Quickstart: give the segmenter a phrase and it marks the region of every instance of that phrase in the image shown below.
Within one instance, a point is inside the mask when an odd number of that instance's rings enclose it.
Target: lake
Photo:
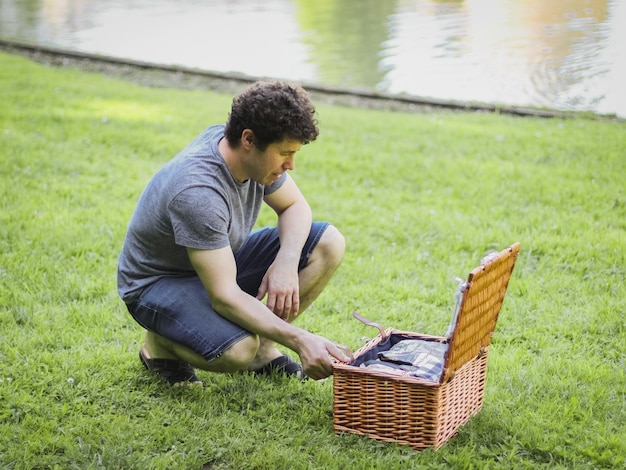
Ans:
[[[97,0],[0,0],[0,37],[51,46],[172,65],[180,65],[220,72],[238,72],[255,77],[270,77],[365,90],[408,94],[439,99],[610,113],[626,118],[626,53],[626,0],[467,0],[449,1],[417,0]]]

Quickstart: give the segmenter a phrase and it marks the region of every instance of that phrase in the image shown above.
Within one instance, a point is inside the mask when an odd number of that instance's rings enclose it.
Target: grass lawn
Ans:
[[[321,138],[301,150],[294,175],[313,208],[316,219],[330,220],[347,236],[347,257],[331,284],[298,324],[356,349],[377,332],[351,319],[353,309],[385,325],[423,333],[443,334],[453,310],[456,277],[465,277],[485,252],[520,240],[522,248],[491,346],[484,409],[440,450],[419,451],[352,435],[335,435],[332,428],[332,382],[261,381],[247,375],[199,374],[207,386],[202,390],[168,389],[144,371],[136,356],[143,336],[116,296],[115,278],[117,257],[136,199],[153,173],[206,126],[225,121],[232,97],[208,92],[148,88],[78,71],[47,68],[16,56],[0,54],[0,469],[202,469],[283,468],[287,469],[516,468],[620,468],[626,465],[626,188],[626,124],[588,119],[541,119],[470,113],[407,114],[319,105]],[[274,223],[270,211],[263,210],[259,225]]]

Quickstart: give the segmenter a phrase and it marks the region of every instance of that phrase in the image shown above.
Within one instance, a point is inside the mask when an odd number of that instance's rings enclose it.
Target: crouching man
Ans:
[[[303,88],[282,82],[257,82],[235,98],[226,124],[209,127],[151,178],[141,196],[130,222],[118,264],[118,291],[133,318],[147,331],[139,355],[144,366],[172,384],[200,383],[193,368],[217,372],[230,372],[247,369],[258,374],[283,374],[300,378],[321,379],[331,375],[331,359],[349,360],[341,348],[329,340],[292,325],[292,321],[309,306],[325,287],[344,256],[345,240],[334,226],[324,222],[313,222],[311,209],[287,171],[295,169],[295,156],[302,146],[316,139],[319,132],[312,103]],[[263,201],[277,213],[277,226],[252,231]],[[277,342],[298,353],[300,364],[278,350]]]

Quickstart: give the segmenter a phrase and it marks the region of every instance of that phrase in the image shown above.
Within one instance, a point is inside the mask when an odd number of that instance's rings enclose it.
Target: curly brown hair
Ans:
[[[225,135],[231,145],[238,146],[242,133],[246,128],[252,130],[255,139],[254,144],[259,150],[264,151],[269,144],[287,139],[299,141],[304,145],[315,140],[319,133],[315,116],[316,112],[307,92],[301,86],[296,86],[280,81],[260,81],[249,86],[244,92],[233,99],[232,106],[225,129]]]

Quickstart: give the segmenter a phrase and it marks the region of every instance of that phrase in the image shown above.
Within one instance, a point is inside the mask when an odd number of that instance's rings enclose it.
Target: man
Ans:
[[[328,223],[312,222],[311,209],[287,171],[295,168],[294,157],[302,146],[316,139],[319,132],[312,103],[303,89],[283,82],[257,82],[235,98],[226,125],[210,126],[154,176],[142,194],[129,225],[118,266],[118,290],[134,319],[147,330],[139,356],[145,367],[164,378],[171,384],[200,383],[193,367],[216,372],[248,370],[258,374],[279,373],[300,378],[320,379],[331,375],[331,359],[349,360],[340,347],[327,339],[292,325],[292,321],[305,310],[324,288],[343,258],[345,242],[340,232]],[[263,201],[277,213],[277,227],[251,232]],[[301,364],[278,351],[277,342],[299,354]]]

